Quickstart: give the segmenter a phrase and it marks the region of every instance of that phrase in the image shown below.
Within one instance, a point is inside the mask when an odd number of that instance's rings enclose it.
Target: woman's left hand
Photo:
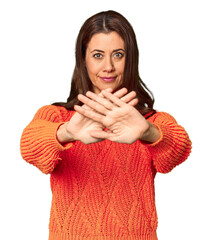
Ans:
[[[133,104],[128,104],[124,102],[112,94],[108,92],[103,90],[102,93],[103,97],[101,97],[92,92],[87,92],[86,96],[79,94],[78,99],[86,105],[93,109],[95,111],[90,111],[83,108],[77,105],[74,107],[76,111],[85,116],[91,119],[104,125],[108,130],[106,131],[94,131],[90,134],[96,138],[108,139],[115,142],[122,143],[126,143],[130,144],[134,142],[139,139],[144,141],[153,142],[159,140],[160,134],[157,128],[146,120],[134,107],[135,101],[139,101],[135,98]],[[136,96],[135,92],[131,93]]]

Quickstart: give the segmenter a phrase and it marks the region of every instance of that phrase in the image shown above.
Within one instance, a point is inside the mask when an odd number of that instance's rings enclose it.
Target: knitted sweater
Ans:
[[[132,144],[122,144],[106,140],[96,143],[86,145],[79,141],[77,141],[62,145],[57,141],[56,134],[58,127],[65,122],[70,120],[75,112],[66,110],[65,108],[50,105],[42,107],[36,114],[30,124],[24,129],[21,140],[21,149],[22,157],[28,162],[34,165],[46,174],[51,173],[51,178],[52,202],[49,227],[49,240],[120,240],[153,240],[157,239],[156,235],[157,223],[157,215],[155,205],[154,178],[157,172],[164,173],[168,173],[176,166],[183,162],[188,156],[191,150],[191,143],[187,134],[183,127],[177,124],[174,118],[167,113],[157,112],[147,120],[157,126],[161,134],[161,138],[156,142],[152,144],[144,143],[138,140]]]

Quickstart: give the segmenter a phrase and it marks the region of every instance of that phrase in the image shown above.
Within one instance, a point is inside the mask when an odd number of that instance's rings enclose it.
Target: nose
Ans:
[[[114,71],[114,64],[111,57],[109,57],[109,56],[105,58],[104,71],[106,72],[110,72]]]

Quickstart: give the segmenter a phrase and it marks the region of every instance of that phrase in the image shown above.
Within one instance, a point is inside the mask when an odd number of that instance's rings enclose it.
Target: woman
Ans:
[[[97,13],[83,24],[78,36],[76,46],[76,64],[73,76],[70,95],[66,103],[56,103],[52,105],[43,107],[38,111],[29,125],[24,130],[21,141],[21,152],[24,159],[39,168],[42,172],[51,174],[51,187],[53,195],[49,228],[49,240],[90,239],[129,239],[156,240],[157,218],[155,205],[154,178],[157,172],[165,173],[169,172],[176,166],[185,161],[191,150],[191,143],[185,130],[167,113],[156,112],[153,108],[154,99],[140,78],[138,71],[138,50],[134,32],[128,21],[119,13],[112,11]]]

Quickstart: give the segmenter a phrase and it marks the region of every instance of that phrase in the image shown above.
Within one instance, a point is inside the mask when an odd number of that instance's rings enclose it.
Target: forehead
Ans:
[[[121,48],[124,49],[124,41],[118,33],[114,32],[109,32],[111,33],[98,33],[93,35],[90,41],[87,46],[87,49],[92,51],[94,49],[105,50],[112,50]]]

